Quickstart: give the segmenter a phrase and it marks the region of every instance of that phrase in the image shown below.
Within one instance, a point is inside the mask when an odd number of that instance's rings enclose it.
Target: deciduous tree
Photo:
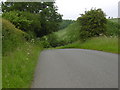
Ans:
[[[86,40],[86,39],[91,37],[98,36],[105,34],[106,30],[106,26],[107,20],[105,16],[105,13],[100,9],[92,9],[89,11],[85,11],[85,14],[81,14],[81,17],[78,18],[78,22],[80,23],[81,27],[80,33],[80,37],[82,40]]]

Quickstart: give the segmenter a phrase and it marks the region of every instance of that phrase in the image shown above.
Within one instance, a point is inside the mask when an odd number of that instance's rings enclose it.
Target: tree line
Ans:
[[[39,37],[43,37],[41,36],[47,35],[58,30],[59,28],[60,23],[62,20],[62,15],[61,15],[56,11],[58,10],[56,6],[53,4],[56,2],[2,2],[2,10],[3,14],[2,17],[8,20],[13,23],[16,27],[17,28],[18,28],[28,33],[32,36]]]
[[[62,15],[57,12],[58,9],[57,8],[54,4],[56,2],[3,2],[2,5],[2,10],[3,14],[2,16],[7,19],[11,22],[18,28],[26,32],[32,37],[42,37],[46,35],[48,35],[61,29],[63,29],[67,27],[70,24],[76,22],[73,20],[62,20]],[[88,11],[87,12],[86,10],[84,14],[81,14],[81,17],[78,17],[77,21],[81,27],[79,30],[80,39],[84,41],[89,38],[98,36],[102,35],[106,35],[106,27],[107,21],[105,13],[100,9],[92,9]]]

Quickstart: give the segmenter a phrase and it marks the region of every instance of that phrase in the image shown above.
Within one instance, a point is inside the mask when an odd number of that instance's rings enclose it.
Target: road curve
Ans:
[[[33,82],[31,87],[34,88],[118,88],[118,56],[117,54],[107,53],[99,51],[90,50],[78,49],[58,49],[54,50],[46,50],[41,53],[35,73]]]

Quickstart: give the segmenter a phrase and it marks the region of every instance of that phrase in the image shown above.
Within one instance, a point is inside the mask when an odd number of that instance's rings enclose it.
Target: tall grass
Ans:
[[[22,44],[24,40],[25,42],[25,38],[27,35],[28,34],[16,28],[15,27],[13,24],[8,21],[4,19],[2,19],[2,46],[3,44],[2,50],[3,48],[2,53],[3,55],[7,53],[8,52],[9,52],[13,51],[16,47],[21,45],[21,42]]]
[[[83,42],[78,41],[71,44],[65,45],[67,46],[57,47],[57,49],[74,48],[87,49],[96,50],[108,52],[114,53],[118,53],[118,38],[116,37],[95,37],[93,38],[92,38],[83,43]]]
[[[3,43],[2,52],[3,55],[2,60],[2,87],[5,88],[29,88],[31,83],[33,79],[34,71],[38,60],[38,56],[39,56],[41,49],[42,51],[42,45],[41,47],[40,43],[38,47],[38,43],[34,43],[34,39],[31,40],[31,42],[26,40],[28,34],[16,28],[15,27],[15,26],[8,21],[3,19],[2,26],[3,26],[2,29],[3,33],[2,34],[2,45]]]
[[[29,88],[33,79],[34,72],[38,59],[38,57],[42,48],[41,47],[34,44],[32,44],[27,42],[25,43],[20,47],[19,47],[14,51],[10,53],[8,54],[10,55],[4,56],[3,55],[2,64],[2,79],[3,77],[2,85],[3,83],[2,87],[5,88]]]

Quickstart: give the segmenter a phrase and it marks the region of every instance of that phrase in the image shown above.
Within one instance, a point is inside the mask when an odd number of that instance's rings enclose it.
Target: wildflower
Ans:
[[[28,42],[25,43],[28,44]]]
[[[112,36],[109,37],[112,38]]]
[[[102,36],[102,34],[98,34],[101,36]]]

